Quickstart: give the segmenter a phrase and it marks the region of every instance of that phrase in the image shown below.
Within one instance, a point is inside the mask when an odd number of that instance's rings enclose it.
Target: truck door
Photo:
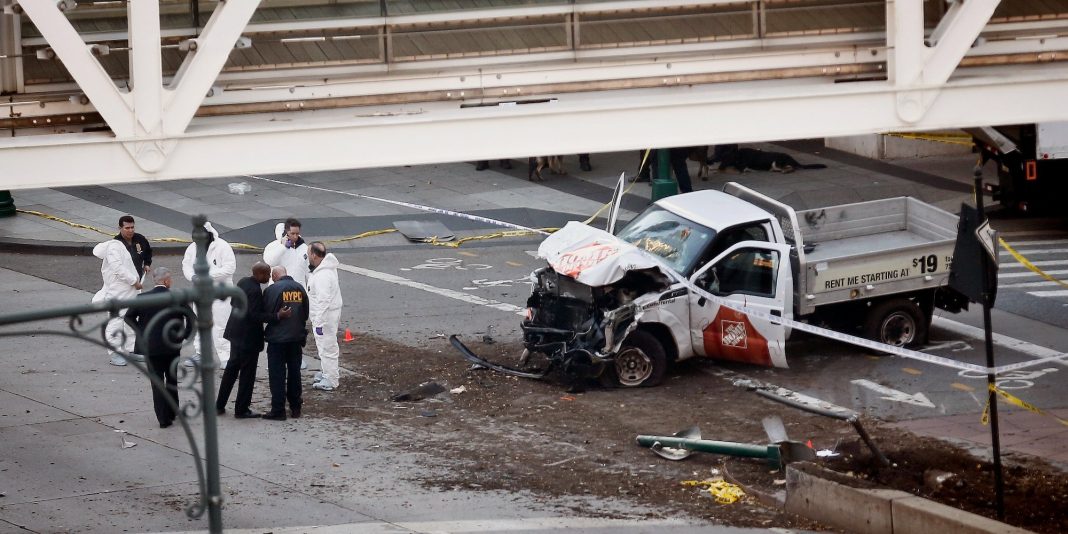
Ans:
[[[713,295],[736,305],[779,317],[791,315],[793,284],[789,258],[789,246],[776,243],[745,241],[730,247],[693,275],[690,280],[699,290],[690,293],[690,336],[695,352],[705,356],[766,366],[787,367],[785,355],[785,328],[766,319],[745,314],[714,302],[709,296]]]

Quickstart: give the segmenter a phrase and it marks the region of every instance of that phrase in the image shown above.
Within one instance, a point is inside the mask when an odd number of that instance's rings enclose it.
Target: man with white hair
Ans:
[[[229,243],[221,238],[210,222],[205,222],[204,227],[209,234],[206,258],[209,268],[209,275],[214,282],[233,286],[233,275],[236,270],[236,259],[233,249]],[[218,360],[218,368],[225,368],[230,356],[230,342],[224,338],[225,327],[231,311],[230,298],[223,300],[214,300],[212,304],[213,327],[212,336]],[[192,281],[195,273],[194,268],[197,253],[196,242],[187,247],[182,262],[183,274],[187,280]],[[194,342],[194,356],[183,363],[187,368],[199,365],[201,358],[199,336]]]
[[[130,299],[136,297],[142,286],[130,253],[120,241],[111,239],[94,246],[93,255],[102,260],[101,271],[104,286],[93,296],[92,302],[97,303],[110,299]],[[105,329],[105,338],[112,347],[120,347],[129,354],[133,354],[135,341],[133,329],[125,323],[124,318],[127,310],[123,309],[119,311],[119,316],[110,320]],[[108,353],[111,365],[122,366],[128,365],[125,359],[109,347]]]

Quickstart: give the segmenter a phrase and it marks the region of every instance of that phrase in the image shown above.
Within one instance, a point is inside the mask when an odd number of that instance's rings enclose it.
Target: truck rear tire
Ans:
[[[872,306],[867,315],[864,331],[865,337],[879,342],[898,347],[914,347],[923,343],[927,338],[928,323],[921,308],[912,300],[901,298],[881,302]]]
[[[652,387],[657,385],[662,381],[667,365],[667,359],[662,345],[652,334],[637,329],[629,335],[622,345],[614,360],[614,364],[607,367],[602,374],[603,382],[622,387]]]

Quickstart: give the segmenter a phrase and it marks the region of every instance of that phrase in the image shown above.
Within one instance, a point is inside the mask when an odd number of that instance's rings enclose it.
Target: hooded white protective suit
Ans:
[[[298,245],[288,248],[281,242],[285,232],[285,223],[277,223],[275,231],[276,239],[264,246],[263,260],[272,267],[281,266],[285,267],[288,275],[306,289],[308,288],[307,280],[309,271],[308,248],[302,237]]]
[[[310,272],[308,280],[309,310],[309,319],[313,328],[317,350],[320,358],[324,380],[328,380],[331,386],[339,386],[339,347],[337,337],[338,326],[343,302],[340,289],[337,269],[339,262],[333,253],[327,253],[321,263]]]
[[[103,285],[91,300],[95,303],[114,298],[121,299],[135,298],[139,291],[134,285],[139,282],[138,275],[130,254],[123,244],[116,240],[112,239],[95,245],[93,251],[94,255],[102,260],[101,270]],[[123,350],[133,353],[135,341],[134,331],[124,320],[126,309],[120,311],[119,316],[109,321],[105,329],[105,335],[110,344],[114,346],[121,345]],[[115,352],[109,349],[108,356],[114,356]],[[125,334],[125,342],[123,342],[121,332]]]
[[[207,247],[206,258],[209,265],[209,275],[214,282],[233,285],[233,275],[236,270],[236,259],[231,245],[221,238],[209,221],[203,226],[214,238]],[[231,311],[230,299],[213,301],[212,308],[213,323],[212,336],[220,367],[225,367],[230,355],[230,342],[222,336]],[[188,245],[182,261],[183,274],[187,280],[192,281],[194,274],[194,266],[196,258],[196,243]],[[199,357],[200,351],[199,337],[194,342],[194,350]]]

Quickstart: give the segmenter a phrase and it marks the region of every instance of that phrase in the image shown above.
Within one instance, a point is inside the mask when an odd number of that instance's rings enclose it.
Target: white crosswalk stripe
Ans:
[[[1043,278],[1015,260],[1008,251],[1000,250],[999,281],[999,292],[1016,292],[1043,299],[1065,299],[1068,295],[1068,290],[1065,286]],[[1015,240],[1007,240],[1011,247],[1051,277],[1068,282],[1068,269],[1062,268],[1068,265],[1068,239],[1042,239],[1039,235],[1039,239]]]
[[[1050,291],[1028,292],[1028,294],[1033,296],[1045,298],[1054,297],[1068,297],[1068,290],[1053,290],[1055,291]]]

